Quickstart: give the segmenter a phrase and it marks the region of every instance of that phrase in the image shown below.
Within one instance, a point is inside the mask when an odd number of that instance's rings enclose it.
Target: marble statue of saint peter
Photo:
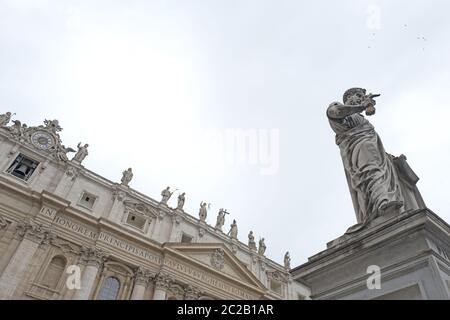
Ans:
[[[421,197],[415,185],[418,179],[407,164],[405,156],[395,157],[386,153],[381,140],[373,126],[361,113],[365,111],[366,117],[375,114],[375,102],[373,98],[379,95],[366,95],[366,90],[361,88],[352,88],[344,92],[343,103],[337,102],[331,103],[326,112],[330,125],[336,136],[336,143],[339,147],[358,223],[364,224],[380,215],[395,211],[402,211],[424,207]]]

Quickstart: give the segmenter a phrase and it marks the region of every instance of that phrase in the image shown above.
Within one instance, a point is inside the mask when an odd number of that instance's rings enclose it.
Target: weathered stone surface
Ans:
[[[375,102],[373,98],[380,95],[366,94],[366,90],[361,88],[351,88],[344,93],[343,104],[335,101],[329,105],[326,113],[331,127],[336,134],[336,143],[339,147],[352,200],[358,223],[364,226],[369,220],[373,220],[378,216],[392,212],[401,212],[425,207],[421,196],[416,186],[418,178],[406,162],[406,156],[395,157],[386,153],[380,138],[372,125],[361,113],[365,110],[367,117],[375,114]]]
[[[311,287],[313,299],[450,299],[449,282],[450,258],[443,252],[450,252],[450,226],[428,209],[421,209],[413,211],[405,212],[399,215],[383,216],[373,221],[367,228],[351,234],[347,234],[329,243],[327,249],[310,258],[308,262],[292,270],[293,278],[307,282]],[[370,266],[380,267],[381,273],[381,284],[380,289],[368,289],[367,282],[372,273],[366,272]]]
[[[57,121],[45,121],[44,125],[36,127],[27,127],[16,121],[12,128],[4,116],[5,125],[0,130],[0,298],[7,299],[97,299],[114,289],[103,290],[107,280],[113,278],[120,282],[118,291],[109,296],[116,299],[166,299],[176,297],[186,299],[296,299],[298,295],[309,296],[309,289],[304,284],[284,281],[281,294],[270,289],[266,272],[278,271],[288,276],[288,271],[281,265],[267,258],[261,266],[255,259],[255,252],[237,239],[237,225],[230,237],[207,223],[206,216],[199,217],[183,211],[184,193],[179,196],[178,207],[174,209],[129,187],[133,174],[131,169],[124,171],[121,183],[115,183],[88,170],[81,163],[87,155],[87,145],[78,145],[78,152],[72,162],[58,159],[52,147],[61,145],[60,151],[64,151],[58,133],[62,130]],[[26,181],[7,172],[12,162],[22,153],[37,163],[35,170]],[[66,281],[77,273],[81,279],[80,288],[68,289]],[[47,277],[47,270],[54,272],[61,270],[71,270],[72,274],[64,273]],[[51,288],[44,284],[45,279],[56,279]],[[28,134],[38,132],[33,145]],[[156,274],[165,275],[171,279],[154,278]],[[59,264],[49,267],[54,256]],[[174,242],[182,247],[168,246]]]

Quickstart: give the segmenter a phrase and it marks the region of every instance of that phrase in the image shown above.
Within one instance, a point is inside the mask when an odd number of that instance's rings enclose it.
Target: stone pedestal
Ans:
[[[291,271],[294,279],[308,283],[311,287],[313,299],[450,299],[450,226],[427,208],[390,216],[379,217],[362,229],[345,235],[329,243],[326,250],[310,258],[308,262],[296,268]],[[376,276],[378,267],[380,271],[380,286],[376,289]]]

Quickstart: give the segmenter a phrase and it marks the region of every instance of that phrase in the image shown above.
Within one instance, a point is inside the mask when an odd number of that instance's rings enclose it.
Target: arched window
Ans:
[[[98,300],[116,300],[119,292],[120,287],[120,283],[118,279],[114,277],[108,277],[104,282],[100,292],[98,296]]]
[[[42,285],[46,286],[52,289],[56,289],[57,286],[64,272],[66,265],[67,261],[65,257],[61,256],[56,256],[52,258],[52,259],[46,270],[44,275],[42,279]]]

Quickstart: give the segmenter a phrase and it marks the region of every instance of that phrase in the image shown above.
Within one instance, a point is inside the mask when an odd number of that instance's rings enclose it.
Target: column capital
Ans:
[[[137,285],[147,286],[148,283],[150,279],[151,279],[155,276],[154,275],[151,271],[147,269],[142,267],[138,267],[136,270],[134,276],[136,286]]]
[[[201,291],[198,287],[189,284],[185,286],[185,300],[198,300],[198,299],[200,295]]]
[[[81,255],[80,256],[80,263],[86,265],[91,265],[100,268],[106,260],[107,256],[103,251],[94,247],[82,247],[80,251]]]
[[[117,188],[112,193],[112,195],[113,201],[122,202],[124,201],[127,195],[128,194],[124,191]]]
[[[79,175],[80,174],[80,170],[79,170],[75,167],[71,165],[67,164],[67,168],[65,172],[65,176],[66,175],[73,181],[75,181]]]
[[[0,216],[0,230],[6,228],[8,225],[8,223],[4,217]]]
[[[174,278],[170,275],[163,273],[158,273],[160,274],[156,275],[154,282],[155,283],[155,287],[156,289],[160,289],[166,291],[169,289],[170,285],[174,282]]]
[[[49,228],[45,227],[42,225],[34,222],[30,220],[26,220],[18,223],[16,227],[16,235],[20,238],[24,238],[39,244],[48,244],[57,237],[55,233]]]

